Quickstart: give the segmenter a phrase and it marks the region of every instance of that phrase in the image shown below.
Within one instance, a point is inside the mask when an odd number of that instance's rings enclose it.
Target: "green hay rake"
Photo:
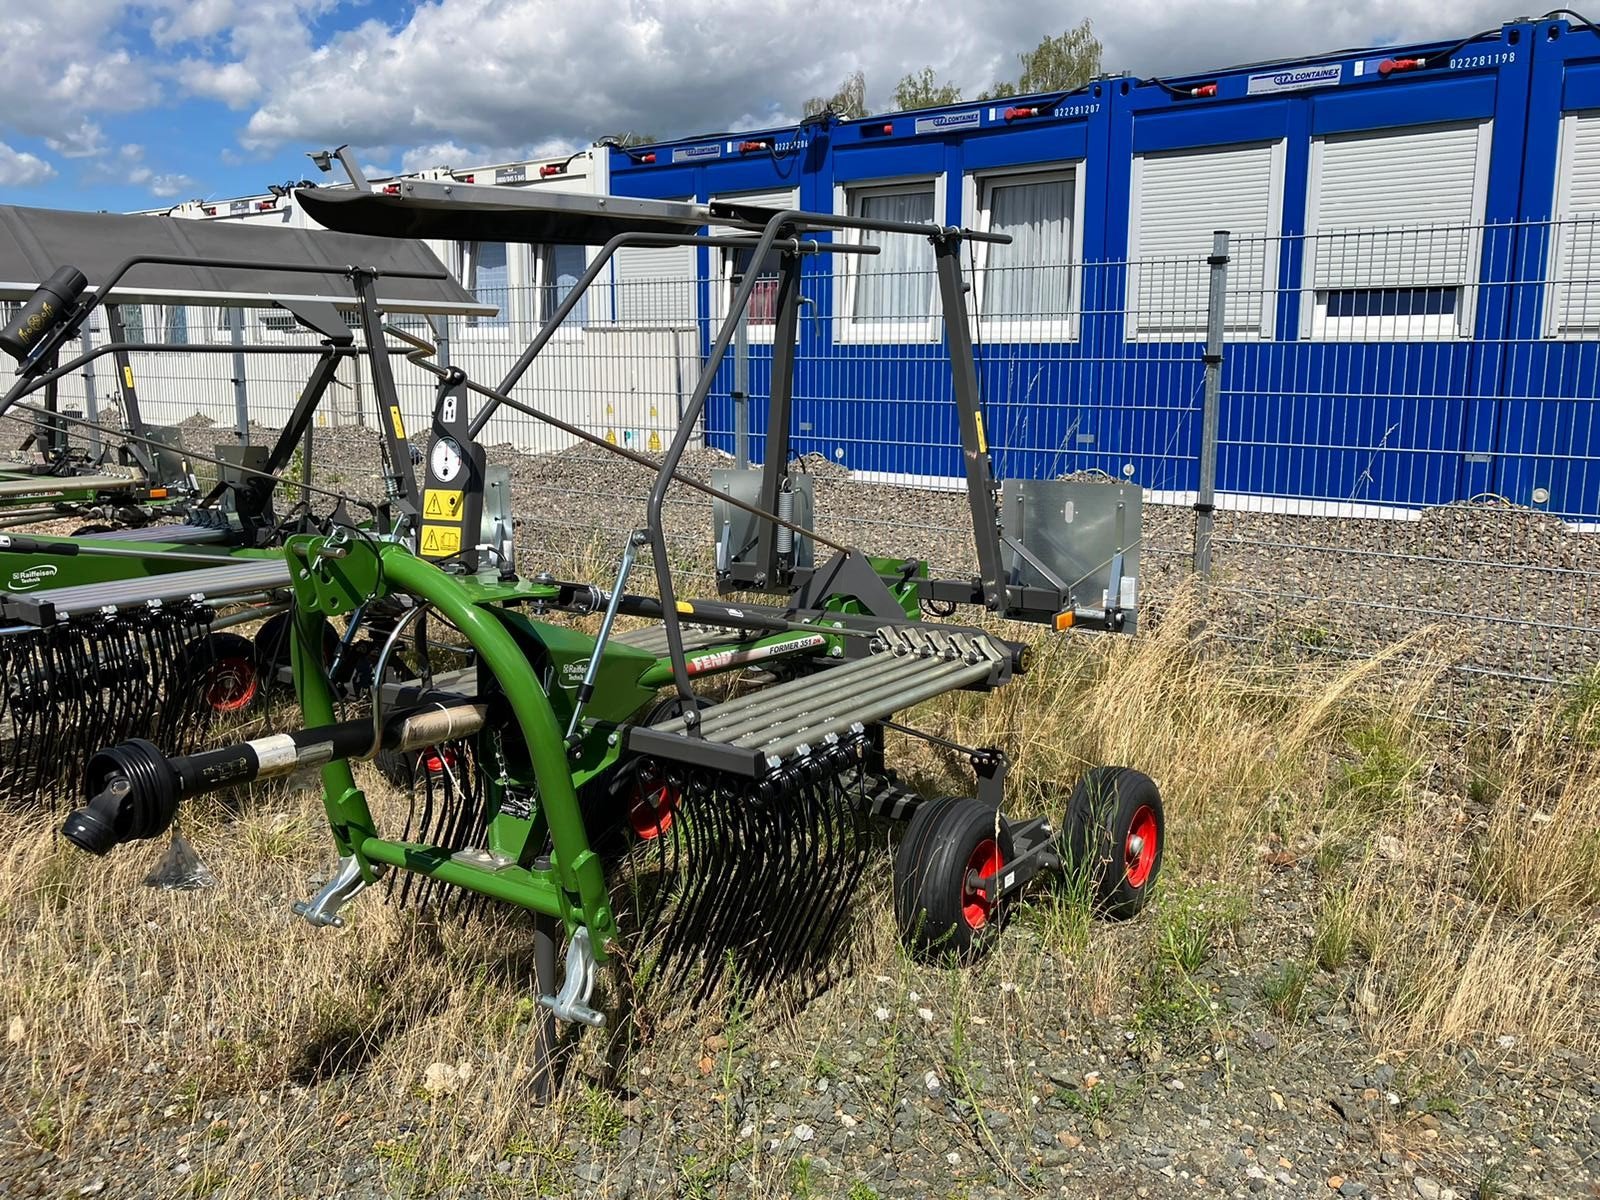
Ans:
[[[598,967],[620,959],[632,984],[706,997],[730,969],[754,995],[826,982],[882,822],[906,822],[894,864],[895,913],[905,940],[919,955],[971,957],[992,946],[1007,909],[1042,872],[1081,869],[1104,909],[1121,917],[1139,911],[1160,870],[1163,812],[1155,784],[1130,769],[1093,770],[1077,786],[1063,829],[1002,814],[1007,760],[996,748],[962,748],[974,774],[970,796],[925,801],[888,764],[887,732],[918,734],[895,717],[951,691],[992,692],[1026,669],[1027,648],[984,626],[920,619],[924,605],[970,605],[993,616],[1105,631],[1132,630],[1139,519],[1137,492],[1116,484],[1064,484],[1097,544],[1073,547],[1090,569],[1065,576],[1049,535],[1026,544],[1002,530],[984,437],[959,253],[974,231],[790,211],[473,189],[469,201],[445,186],[407,182],[402,195],[301,196],[313,216],[332,228],[409,237],[598,245],[586,272],[498,387],[428,363],[438,382],[421,520],[380,535],[338,524],[286,540],[293,675],[304,727],[193,754],[173,754],[144,739],[99,752],[88,765],[87,803],[65,820],[65,837],[93,854],[167,831],[184,799],[317,766],[340,869],[298,912],[313,924],[340,925],[351,899],[385,875],[413,898],[441,885],[531,911],[536,916],[538,991],[552,1018],[603,1025],[594,992]],[[926,564],[869,556],[795,519],[785,451],[803,256],[876,253],[874,245],[815,237],[845,231],[927,237],[934,250],[980,570],[969,579],[933,579]],[[665,456],[649,460],[510,395],[522,374],[621,248],[668,245],[730,247],[779,264],[767,461],[727,490],[678,471],[757,277],[738,285]],[[507,548],[476,540],[486,463],[474,436],[501,406],[552,424],[654,474],[650,499],[607,584],[519,575]],[[663,530],[663,501],[675,483],[712,494],[717,518],[719,598],[681,599]],[[382,606],[404,612],[382,635],[370,711],[342,721],[321,648],[332,620],[359,627]],[[377,755],[403,761],[418,786],[403,830],[380,828],[350,764]],[[390,684],[385,668],[432,623],[450,627],[465,668]],[[714,702],[707,681],[761,666],[767,684]],[[630,591],[630,577],[647,556],[655,593]],[[555,978],[556,938],[566,938],[565,978]],[[833,552],[820,566],[806,565],[811,546]],[[594,634],[566,618],[599,615]],[[746,592],[772,593],[778,602],[745,603]],[[647,622],[622,632],[623,616]]]
[[[341,310],[357,309],[370,341],[385,312],[484,313],[423,247],[383,239],[0,207],[0,292],[40,279],[0,334],[0,346],[18,360],[17,377],[0,401],[0,414],[31,417],[40,431],[78,428],[121,443],[121,455],[136,468],[119,479],[151,481],[151,464],[189,480],[157,509],[118,489],[115,508],[86,508],[61,500],[72,489],[87,505],[97,477],[68,475],[0,484],[0,527],[47,516],[102,516],[127,526],[168,514],[182,520],[136,528],[83,530],[72,538],[0,532],[0,801],[49,802],[63,783],[76,792],[90,748],[107,738],[146,737],[180,750],[201,746],[212,718],[247,709],[287,659],[288,568],[278,548],[284,536],[320,527],[308,501],[281,517],[273,511],[274,485],[297,454],[309,465],[311,421],[342,364],[362,353]],[[140,417],[131,354],[310,354],[314,365],[272,446],[223,445],[208,455],[182,453],[169,432],[146,427]],[[119,308],[154,295],[166,303],[273,305],[318,337],[314,345],[168,345],[127,341]],[[387,499],[369,508],[365,526],[381,534],[420,509],[410,454],[398,417],[399,400],[386,352],[371,371],[386,461]],[[127,430],[57,411],[56,390],[61,380],[106,356],[113,358]],[[82,334],[97,307],[107,312],[110,340],[94,348]],[[215,464],[219,482],[204,496],[194,484],[189,458]],[[330,501],[342,515],[347,499],[303,482],[301,495]],[[227,630],[267,618],[253,642]],[[340,646],[346,678],[355,678],[356,649]],[[4,508],[41,495],[48,484],[55,499],[32,507]],[[82,337],[83,352],[61,363],[62,347]],[[71,253],[77,266],[56,268],[46,255]],[[42,393],[43,409],[23,402]]]

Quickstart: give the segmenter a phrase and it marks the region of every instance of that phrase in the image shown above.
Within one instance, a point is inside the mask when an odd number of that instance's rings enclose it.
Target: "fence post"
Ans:
[[[1205,578],[1210,572],[1218,446],[1220,391],[1230,234],[1225,231],[1215,231],[1212,252],[1208,260],[1210,266],[1206,342],[1204,356],[1204,387],[1198,485],[1195,505],[1194,572]]]
[[[742,471],[750,467],[749,448],[749,368],[748,310],[740,316],[736,329],[734,347],[734,376],[732,394],[734,424],[735,466]],[[732,291],[736,294],[742,284],[743,272],[736,270],[732,282]]]
[[[231,341],[235,349],[232,355],[233,382],[237,431],[240,444],[249,445],[249,413],[245,358],[242,348],[244,344],[244,321],[242,308],[235,306],[227,309]]]
[[[85,391],[85,410],[88,420],[97,424],[99,420],[98,399],[92,361],[84,363],[82,374]],[[88,451],[93,458],[98,459],[102,449],[101,435],[99,430],[91,426],[87,434]],[[89,322],[85,322],[82,327],[80,338],[82,354],[87,355],[92,351],[92,335]]]
[[[450,317],[446,315],[433,315],[428,318],[435,340],[435,359],[440,368],[447,368],[451,366],[450,353]]]

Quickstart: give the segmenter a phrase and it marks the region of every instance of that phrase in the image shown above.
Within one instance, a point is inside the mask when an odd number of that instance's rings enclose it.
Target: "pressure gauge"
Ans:
[[[432,448],[430,464],[433,475],[440,483],[448,483],[454,480],[462,469],[462,453],[459,443],[453,438],[446,436],[438,439]]]

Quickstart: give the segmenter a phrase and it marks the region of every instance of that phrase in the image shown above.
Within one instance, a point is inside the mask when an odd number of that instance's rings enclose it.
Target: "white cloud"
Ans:
[[[128,5],[122,0],[55,0],[46,8],[20,3],[0,4],[0,110],[8,127],[29,135],[60,138],[62,128],[75,126],[86,115],[135,111],[155,101],[160,93],[149,64],[135,59],[118,32]]]
[[[241,62],[214,63],[201,60],[189,59],[179,64],[177,74],[185,90],[192,94],[221,101],[231,109],[242,109],[258,98],[263,88],[251,68]]]
[[[1206,71],[1263,58],[1312,55],[1339,47],[1461,36],[1499,24],[1499,0],[1467,0],[1452,6],[1409,0],[1375,0],[1355,7],[1330,0],[1086,0],[1086,4],[981,5],[965,0],[881,0],[864,11],[855,0],[773,0],[755,10],[744,0],[427,0],[404,6],[319,0],[52,0],[47,8],[0,0],[0,135],[42,138],[56,156],[93,159],[87,178],[123,164],[105,145],[106,117],[149,108],[175,95],[191,95],[249,113],[237,145],[213,152],[245,157],[350,142],[373,160],[424,168],[566,152],[607,133],[631,131],[664,137],[789,123],[807,96],[826,94],[852,69],[865,71],[870,104],[882,110],[899,76],[927,65],[972,95],[999,77],[1015,77],[1017,52],[1089,15],[1105,48],[1105,68],[1139,76]],[[12,150],[5,167],[12,176],[55,170],[44,159]],[[320,32],[336,8],[374,18],[330,36]]]
[[[97,157],[107,150],[103,128],[85,117],[79,122],[78,127],[45,139],[46,144],[51,150],[68,158],[82,158]]]
[[[197,186],[197,182],[190,176],[180,173],[157,173],[147,178],[148,189],[153,196],[164,198],[170,198],[186,192],[192,193]]]
[[[402,25],[370,20],[292,58],[277,58],[280,75],[263,80],[269,98],[252,113],[243,141],[259,148],[296,144],[520,146],[552,138],[583,145],[599,134],[626,129],[664,136],[786,122],[794,118],[804,97],[828,92],[852,69],[865,71],[872,105],[883,108],[898,77],[927,63],[972,94],[1002,76],[1015,76],[1017,52],[1089,15],[1105,47],[1105,67],[1142,75],[1205,70],[1264,57],[1313,54],[1343,45],[1466,33],[1497,25],[1496,2],[1473,0],[1452,7],[1397,0],[1350,7],[1317,0],[1092,0],[1088,7],[972,5],[968,0],[883,0],[867,12],[852,0],[772,3],[755,20],[744,0],[596,0],[580,6],[555,0],[421,0]]]
[[[121,172],[120,178],[127,183],[146,188],[152,195],[162,198],[169,198],[185,192],[192,192],[198,185],[196,180],[186,174],[159,172],[147,165],[138,165]]]
[[[166,47],[188,41],[212,38],[232,26],[242,10],[248,7],[233,0],[158,0],[154,7],[160,10],[150,24],[151,39],[159,46]]]
[[[4,142],[0,142],[0,185],[21,187],[41,183],[56,175],[56,169],[47,161],[31,153],[17,150]]]
[[[404,152],[401,157],[401,172],[413,172],[435,167],[464,166],[478,159],[474,152],[451,141],[445,141],[418,146]],[[389,172],[378,172],[383,175]]]

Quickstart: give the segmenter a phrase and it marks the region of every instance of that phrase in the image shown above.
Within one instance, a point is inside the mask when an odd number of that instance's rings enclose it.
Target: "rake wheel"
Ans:
[[[261,676],[257,666],[255,649],[247,639],[230,633],[213,633],[208,636],[209,649],[196,648],[196,655],[209,653],[210,660],[200,673],[197,684],[206,707],[216,714],[234,714],[249,708],[260,694]]]
[[[1161,869],[1164,845],[1164,812],[1157,784],[1146,775],[1126,767],[1098,767],[1084,774],[1068,802],[1065,825],[1068,870],[1086,873],[1090,893],[1099,912],[1113,919],[1128,919],[1138,914],[1147,904]]]
[[[917,958],[934,961],[950,956],[970,962],[986,953],[1007,916],[1008,903],[996,893],[996,878],[1016,855],[1008,821],[991,806],[974,798],[958,797],[924,803],[916,810],[901,840],[894,866],[895,913],[902,939]]]

